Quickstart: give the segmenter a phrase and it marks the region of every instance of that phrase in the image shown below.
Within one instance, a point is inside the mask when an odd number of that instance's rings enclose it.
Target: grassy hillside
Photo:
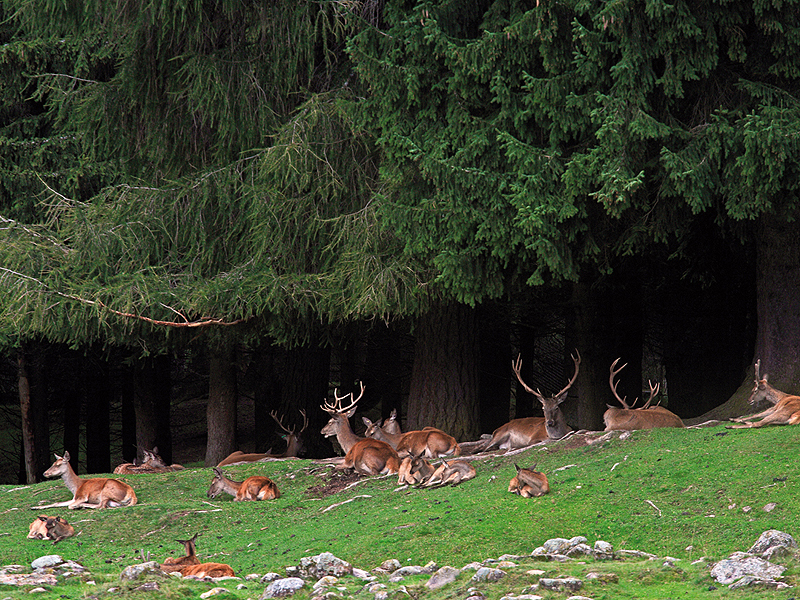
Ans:
[[[800,539],[800,469],[797,458],[800,427],[781,427],[758,430],[729,430],[720,426],[702,429],[640,431],[623,440],[616,435],[604,442],[586,444],[587,438],[573,438],[511,456],[489,456],[475,460],[478,477],[455,488],[397,490],[396,478],[358,479],[335,474],[330,466],[299,460],[230,467],[227,474],[241,480],[252,474],[266,474],[275,480],[283,496],[275,501],[234,503],[229,495],[208,501],[206,493],[213,471],[199,468],[168,474],[119,476],[136,488],[140,503],[134,507],[100,511],[51,509],[42,512],[65,516],[81,534],[58,544],[25,539],[29,524],[40,511],[30,510],[34,505],[70,499],[71,495],[59,480],[31,486],[0,486],[0,564],[28,564],[39,556],[55,553],[83,564],[93,575],[95,586],[73,582],[37,596],[41,598],[103,597],[106,588],[119,585],[119,572],[148,554],[155,560],[181,555],[184,549],[174,541],[201,532],[197,543],[200,559],[229,563],[238,574],[279,572],[306,556],[328,551],[368,571],[390,557],[406,565],[423,565],[430,561],[456,567],[505,554],[526,555],[549,538],[583,536],[612,543],[616,549],[635,549],[680,559],[678,568],[663,572],[660,562],[633,566],[628,563],[602,563],[602,569],[619,571],[619,582],[581,591],[591,598],[752,597],[754,591],[732,592],[710,579],[707,565],[690,565],[702,556],[712,562],[749,547],[765,529],[780,529]],[[539,499],[524,499],[506,492],[515,464],[538,467],[550,478],[551,494]],[[521,577],[531,568],[547,569],[549,576],[594,568],[599,565],[525,563]],[[524,585],[512,585],[513,578],[501,584],[484,584],[489,599],[523,591]],[[249,584],[246,591],[227,583],[232,598],[259,598],[265,584]],[[210,583],[170,582],[177,595],[190,595],[210,588]],[[23,596],[24,589],[0,585],[0,598]],[[796,561],[788,560],[787,579],[792,583],[800,572]],[[795,593],[758,591],[760,598],[791,598]],[[431,592],[419,588],[421,596],[446,598],[454,589]],[[468,577],[458,589],[458,597],[467,597]],[[777,506],[770,513],[762,509],[771,502]]]

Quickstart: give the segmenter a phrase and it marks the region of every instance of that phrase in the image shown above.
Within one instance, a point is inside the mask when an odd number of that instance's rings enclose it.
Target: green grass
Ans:
[[[475,461],[478,477],[455,488],[397,490],[396,477],[371,479],[324,498],[316,491],[330,476],[332,468],[305,460],[265,463],[227,468],[234,479],[262,473],[274,478],[283,496],[275,501],[234,503],[229,495],[209,501],[205,494],[212,477],[211,469],[195,468],[170,474],[120,476],[137,490],[138,506],[104,511],[52,509],[43,512],[63,515],[81,534],[57,544],[25,539],[29,524],[38,513],[29,507],[71,498],[60,480],[29,486],[0,486],[0,564],[28,564],[37,557],[54,552],[86,566],[97,585],[73,581],[36,596],[43,599],[105,597],[109,587],[119,587],[119,573],[147,553],[156,560],[182,555],[183,547],[174,541],[202,532],[197,542],[200,559],[231,564],[237,574],[279,572],[308,556],[328,551],[367,571],[391,557],[406,565],[422,565],[430,561],[456,567],[505,554],[527,555],[549,538],[582,535],[592,544],[601,538],[619,549],[635,549],[680,559],[674,567],[663,567],[663,561],[574,561],[564,564],[525,561],[503,581],[478,585],[490,599],[521,592],[539,578],[525,573],[530,569],[543,569],[551,577],[573,574],[582,577],[590,571],[617,574],[617,583],[588,583],[582,594],[594,598],[752,598],[793,598],[797,591],[731,591],[710,579],[708,564],[690,564],[703,556],[711,562],[748,549],[765,529],[780,529],[800,539],[797,516],[800,512],[800,469],[796,459],[800,428],[785,427],[756,430],[732,430],[716,427],[696,430],[661,430],[634,432],[629,439],[570,449],[570,440],[509,457],[488,457]],[[549,475],[551,494],[538,499],[524,499],[505,491],[516,464],[537,467]],[[464,598],[473,584],[465,572],[454,585],[432,593],[423,588],[426,576],[404,582],[409,593],[433,599]],[[209,583],[167,580],[160,595],[174,597],[193,596],[211,587]],[[232,598],[258,598],[266,586],[250,582],[243,591],[226,582]],[[0,598],[24,596],[27,589],[0,585]],[[800,572],[797,560],[787,559],[786,579],[793,584]],[[350,594],[371,598],[359,581],[346,582]],[[538,592],[547,598],[564,598],[565,593]],[[139,595],[123,587],[114,597]],[[771,513],[762,510],[769,502],[778,505]],[[300,592],[299,598],[311,597],[310,589]],[[323,511],[327,507],[351,499],[348,503]]]

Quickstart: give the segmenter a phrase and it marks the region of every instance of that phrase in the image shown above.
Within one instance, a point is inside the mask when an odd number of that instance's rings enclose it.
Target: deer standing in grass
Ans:
[[[374,423],[366,417],[361,418],[367,429],[365,433],[366,437],[384,441],[394,448],[400,458],[412,455],[416,456],[423,455],[427,458],[434,458],[451,455],[456,456],[460,455],[460,447],[454,438],[440,429],[431,427],[399,434],[388,433],[379,423]]]
[[[622,404],[623,408],[609,406],[604,414],[605,431],[620,430],[635,430],[674,427],[679,428],[684,426],[682,420],[676,415],[667,409],[659,405],[651,406],[652,401],[659,390],[660,384],[654,385],[649,381],[650,395],[646,403],[641,408],[634,408],[636,401],[629,406],[624,399],[620,397],[617,391],[618,382],[614,382],[616,375],[627,365],[624,364],[616,370],[615,367],[620,359],[618,358],[612,364],[610,368],[609,384],[616,399]]]
[[[326,437],[336,436],[338,442],[346,454],[342,463],[336,466],[337,470],[354,469],[358,474],[367,475],[392,474],[398,472],[400,462],[397,452],[387,443],[376,439],[359,437],[353,432],[349,423],[349,418],[355,413],[357,403],[364,395],[364,386],[362,381],[359,398],[352,400],[352,393],[341,397],[338,396],[338,390],[334,391],[335,403],[326,402],[320,408],[332,416],[327,424],[322,428],[321,433]],[[342,407],[342,401],[349,395],[352,402],[346,407]]]
[[[285,433],[280,436],[286,440],[287,446],[283,453],[273,453],[269,451],[266,453],[244,453],[239,450],[232,453],[220,462],[217,466],[219,467],[250,462],[255,462],[264,461],[273,458],[286,458],[297,457],[302,449],[303,445],[301,434],[306,430],[309,423],[305,410],[300,409],[303,419],[303,426],[297,433],[294,426],[290,429],[284,426],[282,421],[282,417],[278,417],[276,411],[271,411],[270,415],[278,424]]]
[[[749,405],[754,405],[765,400],[773,405],[769,408],[759,413],[731,419],[739,424],[729,426],[729,428],[756,428],[768,425],[800,424],[800,396],[792,395],[778,390],[769,384],[767,380],[768,376],[760,377],[760,358],[755,364],[755,376],[754,387],[748,400]]]
[[[44,474],[48,478],[60,476],[66,486],[73,494],[73,500],[35,507],[31,509],[37,509],[66,506],[70,509],[89,508],[95,509],[100,508],[127,506],[134,506],[137,502],[137,497],[130,485],[116,479],[106,478],[95,478],[83,479],[76,474],[69,463],[70,457],[69,452],[65,451],[63,457],[56,455],[56,460],[53,464]]]
[[[249,501],[272,500],[280,497],[280,493],[277,487],[273,481],[267,477],[263,476],[252,476],[240,482],[229,479],[217,466],[213,468],[215,475],[207,492],[207,497],[212,498],[216,498],[220,493],[224,492],[233,496],[235,501]]]
[[[565,387],[555,395],[548,398],[544,397],[539,390],[535,390],[525,383],[521,375],[521,355],[512,364],[512,369],[517,379],[526,391],[539,399],[544,413],[544,417],[527,417],[514,419],[494,431],[491,437],[479,450],[484,451],[496,447],[502,450],[507,450],[524,447],[543,441],[561,439],[573,430],[568,424],[559,406],[567,399],[569,390],[577,379],[581,358],[576,348],[576,354],[571,357],[574,364],[574,374]]]
[[[538,497],[548,493],[550,489],[548,480],[545,474],[535,470],[535,465],[532,469],[522,468],[515,464],[517,475],[512,478],[509,484],[508,491],[520,495],[525,498]]]

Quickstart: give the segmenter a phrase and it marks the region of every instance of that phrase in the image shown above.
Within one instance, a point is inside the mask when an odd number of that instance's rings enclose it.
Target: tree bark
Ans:
[[[254,425],[254,452],[266,452],[271,446],[273,451],[283,450],[277,445],[282,441],[275,431],[275,424],[270,415],[271,410],[280,410],[281,394],[281,386],[276,363],[279,357],[280,349],[276,346],[265,344],[253,351],[250,368],[253,373]]]
[[[41,367],[41,362],[38,357],[33,356],[23,347],[18,354],[18,385],[22,422],[23,460],[25,475],[25,483],[32,484],[43,480],[43,472],[49,465],[49,441],[47,415],[47,400],[41,385],[42,378]]]
[[[713,419],[725,419],[755,412],[760,408],[748,405],[747,400],[753,388],[755,361],[761,360],[761,375],[768,374],[771,385],[786,393],[800,394],[800,294],[797,289],[800,284],[800,237],[797,230],[797,216],[790,222],[784,217],[766,214],[761,217],[756,238],[756,281],[757,327],[754,356],[745,379],[737,391],[723,404],[706,413],[691,422]]]
[[[408,405],[407,421],[409,430],[432,426],[442,429],[460,441],[476,440],[479,434],[478,387],[478,367],[479,355],[477,325],[475,310],[464,305],[439,303],[428,312],[418,318],[415,330],[416,342]]]
[[[224,343],[218,347],[212,349],[209,364],[209,394],[207,408],[207,429],[208,435],[205,462],[205,466],[215,466],[223,459],[238,448],[237,433],[237,410],[238,390],[237,379],[238,371],[236,359],[236,346],[232,343]]]
[[[137,456],[142,459],[144,449],[150,451],[157,446],[160,457],[169,464],[172,460],[172,440],[170,426],[170,391],[171,387],[170,374],[171,361],[168,355],[143,358],[134,366],[134,403],[136,426],[136,446]]]
[[[109,366],[107,361],[101,357],[90,354],[84,364],[86,415],[86,446],[87,450],[86,463],[87,473],[107,473],[111,471],[110,460],[110,405],[113,392],[109,374]],[[77,471],[76,465],[72,466]]]
[[[478,308],[480,344],[479,387],[480,431],[490,433],[509,421],[510,413],[511,371],[511,326],[506,314],[492,306],[483,306]]]

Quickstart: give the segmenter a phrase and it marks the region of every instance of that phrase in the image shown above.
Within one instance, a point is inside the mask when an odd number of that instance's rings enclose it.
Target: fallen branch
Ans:
[[[344,501],[331,505],[321,510],[321,512],[326,512],[334,508],[348,503],[360,498],[370,498],[373,496],[367,495],[359,495]]]
[[[662,516],[662,512],[654,503],[649,500],[645,500],[645,502],[651,506],[658,512],[658,516],[660,517]]]

